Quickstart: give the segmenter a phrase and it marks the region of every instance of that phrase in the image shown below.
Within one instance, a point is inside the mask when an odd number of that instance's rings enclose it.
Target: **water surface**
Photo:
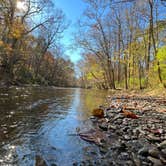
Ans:
[[[13,87],[8,89],[0,89],[0,94],[0,165],[5,166],[34,166],[36,161],[36,156],[39,156],[50,166],[56,165],[69,166],[76,162],[93,158],[93,154],[98,150],[95,146],[80,139],[76,134],[76,129],[85,127],[84,122],[90,117],[92,109],[104,103],[107,93],[106,91],[88,90],[63,88],[45,87],[29,87],[23,88]]]

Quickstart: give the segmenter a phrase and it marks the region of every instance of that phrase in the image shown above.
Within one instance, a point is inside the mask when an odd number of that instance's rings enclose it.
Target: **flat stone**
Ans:
[[[134,153],[133,155],[133,161],[136,166],[141,166],[141,161]]]
[[[163,166],[163,163],[158,159],[154,158],[150,156],[146,158],[151,161],[153,164],[153,166]]]
[[[115,124],[119,124],[118,125],[122,124],[122,119],[117,119],[115,123]]]
[[[161,150],[165,157],[166,159],[166,149],[163,149]]]
[[[160,154],[160,151],[156,148],[152,148],[150,149],[149,150],[149,155],[153,156],[151,157],[159,158]]]
[[[166,149],[166,140],[164,141],[159,144],[159,148],[164,149]]]
[[[161,138],[156,136],[151,135],[150,133],[148,136],[148,140],[155,142],[160,142],[161,140]],[[165,146],[166,146],[166,145],[165,144]]]
[[[118,128],[116,126],[109,124],[108,127],[108,129],[111,129],[116,130]]]
[[[114,117],[116,118],[113,119],[114,121],[118,119],[123,119],[125,117],[121,114],[118,115]]]

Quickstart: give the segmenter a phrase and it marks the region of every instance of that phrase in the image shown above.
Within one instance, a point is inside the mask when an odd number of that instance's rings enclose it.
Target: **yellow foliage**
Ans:
[[[0,40],[0,47],[4,46],[4,44],[2,40]]]
[[[24,25],[17,20],[12,24],[12,25],[10,33],[10,37],[18,39],[22,37],[22,35],[25,30],[25,29]]]

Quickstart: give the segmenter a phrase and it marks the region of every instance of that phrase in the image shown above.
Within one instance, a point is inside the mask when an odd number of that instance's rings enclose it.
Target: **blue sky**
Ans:
[[[72,61],[72,62],[76,63],[79,59],[80,61],[81,56],[78,50],[76,51],[72,50],[67,48],[68,47],[72,44],[72,33],[76,30],[75,28],[75,24],[80,17],[83,12],[85,8],[85,5],[82,0],[54,0],[55,6],[61,9],[62,9],[66,16],[69,21],[71,22],[70,25],[66,31],[65,30],[64,36],[62,40],[62,43],[65,45],[66,49],[66,50],[65,54],[69,56]]]

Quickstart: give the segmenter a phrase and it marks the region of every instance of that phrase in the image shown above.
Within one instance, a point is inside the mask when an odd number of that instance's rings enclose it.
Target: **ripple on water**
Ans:
[[[13,87],[7,91],[0,92],[0,99],[5,102],[0,102],[0,112],[2,115],[0,118],[0,125],[1,127],[0,132],[2,129],[7,132],[0,136],[1,143],[0,158],[0,165],[16,166],[25,166],[34,165],[37,156],[39,156],[46,161],[48,165],[54,164],[66,166],[72,165],[72,163],[77,162],[91,158],[97,151],[96,146],[83,141],[76,134],[76,128],[83,126],[83,120],[90,116],[90,111],[93,106],[91,104],[99,105],[103,103],[103,97],[106,93],[101,96],[96,95],[96,92],[94,93],[87,91],[83,91],[79,89],[70,89],[42,88],[38,87],[30,88],[17,88]],[[10,94],[8,95],[1,95],[2,94]]]

